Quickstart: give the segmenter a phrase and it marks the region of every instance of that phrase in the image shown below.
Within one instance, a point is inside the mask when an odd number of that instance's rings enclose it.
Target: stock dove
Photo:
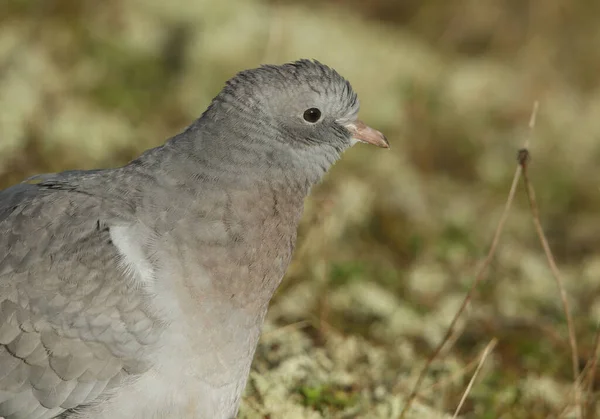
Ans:
[[[342,152],[358,141],[389,147],[385,136],[356,119],[360,104],[349,83],[332,69],[316,61],[303,60],[279,66],[270,65],[241,72],[229,81],[198,120],[161,146],[144,152],[141,156],[121,168],[42,175],[0,192],[0,416],[9,419],[85,418],[102,419],[140,419],[165,418],[228,419],[236,416],[269,301],[281,280],[290,261],[305,197]]]

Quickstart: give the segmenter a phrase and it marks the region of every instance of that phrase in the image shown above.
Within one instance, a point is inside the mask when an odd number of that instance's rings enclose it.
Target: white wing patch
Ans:
[[[137,231],[135,227],[129,226],[121,225],[110,227],[110,235],[113,243],[118,250],[122,258],[121,263],[127,274],[142,286],[147,286],[152,284],[154,279],[154,270],[144,251],[143,245],[144,241],[144,235]]]

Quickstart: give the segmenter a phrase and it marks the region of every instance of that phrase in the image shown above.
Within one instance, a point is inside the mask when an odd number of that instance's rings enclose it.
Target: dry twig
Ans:
[[[443,338],[426,361],[424,366],[418,377],[413,389],[408,397],[399,417],[400,419],[404,419],[411,405],[418,393],[425,377],[432,363],[438,356],[454,332],[458,320],[469,304],[477,287],[485,277],[486,269],[490,264],[495,254],[497,246],[515,196],[516,189],[522,172],[522,157],[520,151],[519,156],[519,164],[516,169],[506,203],[502,214],[495,231],[489,251],[478,271],[475,278],[462,303],[452,320]],[[529,123],[530,135],[534,128],[538,109],[538,102],[536,101],[534,105]],[[529,138],[526,138],[524,146],[525,151],[529,144]]]
[[[571,357],[574,381],[574,394],[576,407],[581,407],[581,397],[578,382],[579,372],[578,351],[575,330],[562,277],[556,263],[541,224],[538,205],[535,196],[534,189],[528,177],[528,171],[529,153],[526,147],[519,152],[519,160],[522,170],[523,178],[530,206],[535,229],[546,256],[549,266],[558,286],[561,300],[566,318],[569,337],[569,342],[571,350]],[[531,128],[535,125],[535,119],[532,119]],[[577,417],[581,417],[581,408]]]
[[[582,381],[583,382],[587,381],[587,397],[582,415],[585,418],[590,418],[594,417],[593,400],[593,396],[596,372],[598,361],[600,354],[600,328],[598,328],[596,332],[593,350],[591,358],[586,364],[584,369],[587,373],[585,377]]]
[[[461,377],[465,376],[470,371],[475,369],[481,358],[481,354],[468,362],[465,366],[461,368],[457,371],[447,376],[441,378],[435,382],[428,386],[422,389],[422,392],[431,392],[451,383]]]
[[[591,419],[596,417],[594,412],[593,399],[593,390],[598,358],[600,355],[600,328],[597,328],[595,336],[593,349],[590,357],[582,370],[581,370],[577,381],[582,389],[587,389],[587,395],[586,399],[582,401],[582,410],[581,415],[584,419],[588,418]],[[570,403],[569,401],[572,396],[574,385],[568,393],[566,397],[567,402],[560,408],[560,414],[556,417],[559,419],[566,416],[569,411]]]
[[[469,382],[453,415],[452,419],[456,419],[467,397],[470,392],[476,378],[489,354],[493,349],[497,343],[497,338],[493,338],[488,344],[484,350],[480,358],[479,362],[475,371]]]

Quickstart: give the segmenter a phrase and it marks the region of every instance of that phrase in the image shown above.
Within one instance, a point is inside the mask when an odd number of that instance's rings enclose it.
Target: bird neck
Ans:
[[[172,175],[182,179],[203,180],[197,185],[202,188],[206,187],[206,183],[217,184],[223,187],[237,187],[244,188],[257,182],[268,181],[272,187],[282,189],[287,194],[305,198],[309,193],[311,188],[320,181],[330,167],[340,156],[340,150],[330,146],[309,146],[302,144],[291,145],[283,140],[283,136],[276,126],[263,121],[259,122],[237,115],[235,110],[226,113],[229,117],[225,119],[212,116],[213,106],[206,113],[183,132],[168,141],[161,152],[164,165]],[[221,115],[226,112],[214,112]]]
[[[134,164],[151,180],[142,195],[162,217],[149,217],[146,221],[158,235],[164,234],[190,244],[194,252],[177,254],[175,258],[182,258],[181,266],[200,266],[213,279],[207,283],[191,278],[192,283],[185,285],[204,295],[226,295],[231,304],[259,311],[265,308],[281,280],[290,261],[296,238],[296,231],[303,209],[304,200],[313,185],[318,182],[337,156],[335,152],[322,158],[308,159],[305,150],[290,150],[289,145],[273,141],[267,142],[264,137],[275,134],[251,129],[244,131],[235,126],[225,135],[218,126],[197,122],[185,131],[170,140],[163,146],[142,155]],[[167,194],[157,195],[151,183],[159,183],[161,190],[171,191]],[[314,162],[310,165],[302,164],[306,159]],[[220,254],[222,260],[215,260],[214,254]]]

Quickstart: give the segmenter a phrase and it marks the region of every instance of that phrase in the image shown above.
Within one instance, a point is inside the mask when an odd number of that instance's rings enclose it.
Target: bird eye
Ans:
[[[319,120],[321,116],[321,112],[319,109],[315,108],[311,108],[307,110],[306,110],[303,115],[304,119],[305,120],[310,123],[315,123]]]

